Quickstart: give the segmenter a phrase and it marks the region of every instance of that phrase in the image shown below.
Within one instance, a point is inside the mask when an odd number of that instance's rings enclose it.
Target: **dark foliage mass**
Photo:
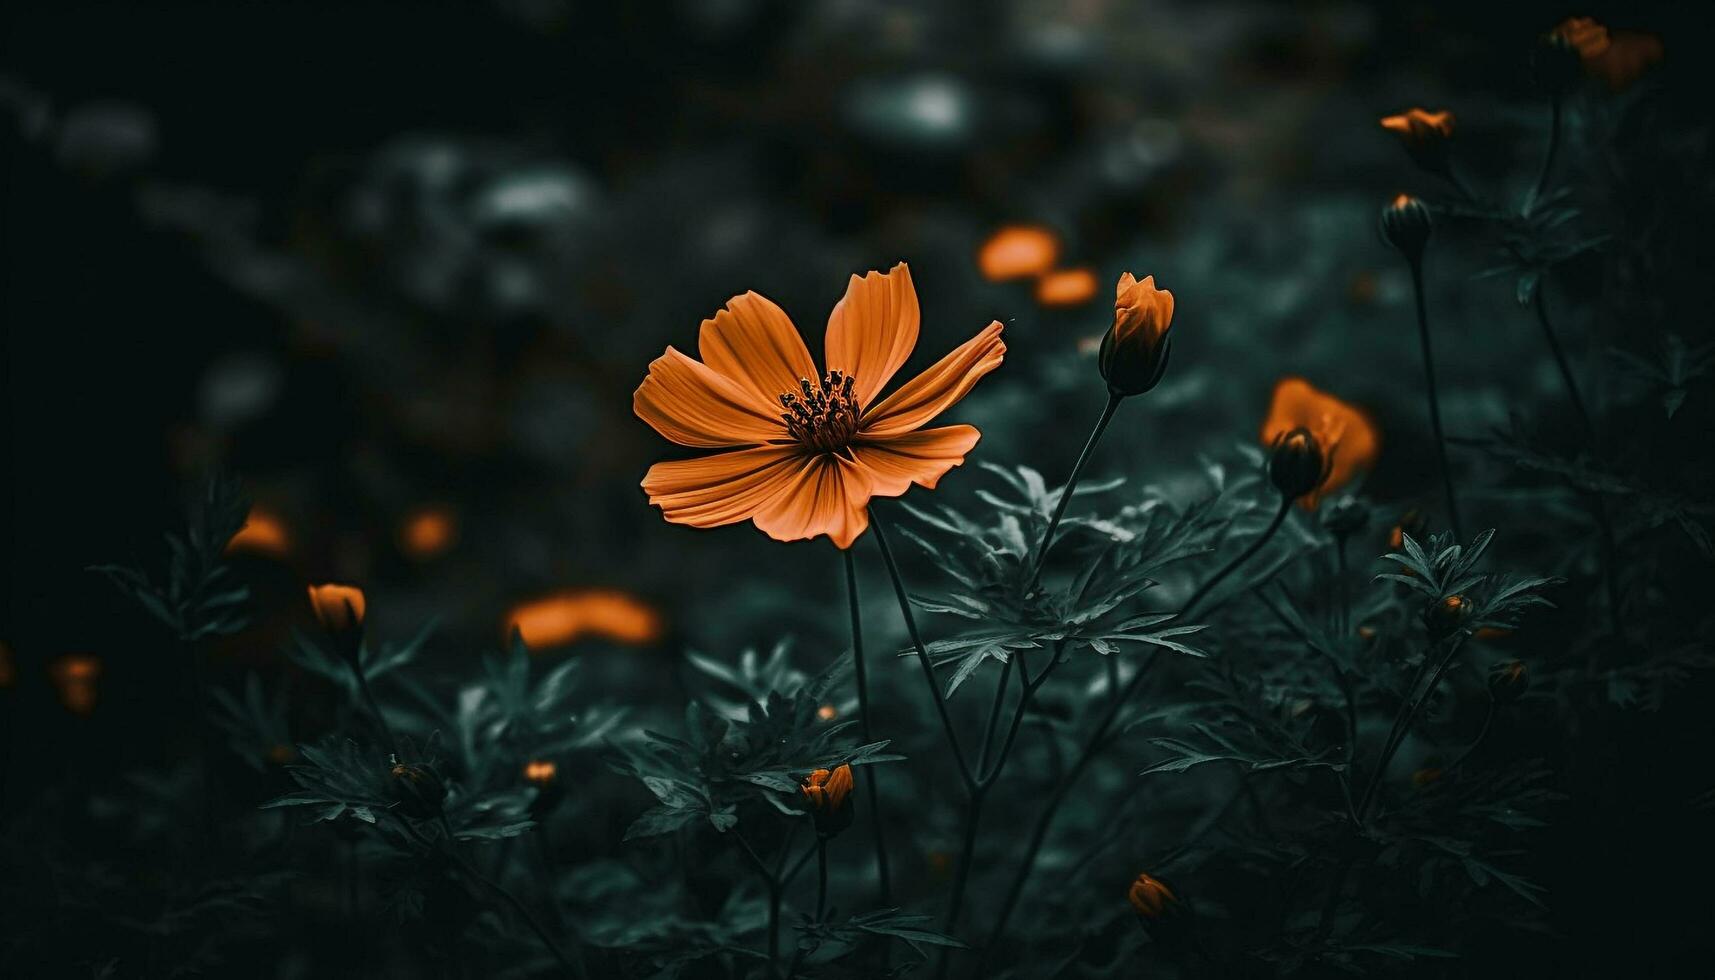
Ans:
[[[647,5],[495,0],[485,4],[19,4],[0,15],[8,525],[6,601],[0,626],[0,976],[18,977],[1100,978],[1704,976],[1715,950],[1700,889],[1714,871],[1711,699],[1715,697],[1715,334],[1707,303],[1715,213],[1705,13],[1695,5],[1091,3],[687,2]],[[699,323],[751,288],[780,303],[821,356],[822,319],[849,276],[908,262],[923,336],[894,386],[1000,320],[1006,358],[935,425],[971,424],[982,437],[944,478],[868,499],[849,550],[781,533],[779,521],[688,519],[638,487],[653,463],[693,458],[632,394],[667,345],[696,354]],[[786,442],[849,464],[864,437],[859,368],[784,394]]]

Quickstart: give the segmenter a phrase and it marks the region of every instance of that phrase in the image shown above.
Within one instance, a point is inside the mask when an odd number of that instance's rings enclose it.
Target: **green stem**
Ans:
[[[854,557],[849,549],[842,549],[851,622],[852,650],[855,678],[859,704],[859,728],[863,744],[872,744],[867,673],[863,647],[861,607]],[[889,865],[877,774],[872,766],[863,766],[862,770],[869,800],[869,809],[873,835],[881,905],[887,907],[892,905]]]
[[[1446,671],[1456,657],[1462,645],[1463,635],[1450,640],[1447,653],[1443,656],[1430,676],[1428,682],[1404,708],[1399,716],[1362,796],[1357,809],[1357,815],[1360,821],[1365,820],[1388,766],[1409,733],[1412,723],[1433,694]]]
[[[1588,440],[1593,446],[1595,434],[1592,418],[1588,412],[1578,384],[1546,310],[1546,282],[1539,280],[1534,291],[1533,306],[1545,340],[1554,358],[1564,386],[1576,412]]]
[[[1111,393],[1101,414],[1075,464],[1039,546],[1026,589],[1027,593],[1034,588],[1054,539],[1054,535],[1071,500],[1082,472],[1094,449],[1122,401],[1122,396]]]
[[[779,876],[764,863],[751,846],[735,829],[732,835],[740,846],[740,850],[763,880],[769,894],[768,951],[768,976],[772,978],[778,976],[779,940],[779,925],[782,887]]]
[[[1418,326],[1426,384],[1429,413],[1437,448],[1440,468],[1451,526],[1457,540],[1464,541],[1440,411],[1429,324],[1427,316],[1422,261],[1419,256],[1410,262]]]
[[[1105,745],[1108,733],[1124,706],[1143,684],[1149,673],[1146,664],[1141,666],[1116,699],[1111,701],[1096,729],[1071,767],[1053,790],[1034,827],[1022,861],[1010,884],[998,916],[972,977],[981,977],[1018,903],[1055,816],[1070,790]],[[1260,550],[1283,524],[1292,504],[1291,500],[1283,497],[1277,512],[1265,529],[1241,554],[1224,566],[1198,589],[1173,620],[1184,619],[1210,591]]]
[[[1477,735],[1461,754],[1443,770],[1445,774],[1450,774],[1459,768],[1476,750],[1483,742],[1490,730],[1496,711],[1495,701],[1491,698],[1487,706],[1484,717]]]
[[[921,637],[910,606],[910,600],[876,507],[870,507],[870,522],[890,576],[905,624],[914,646],[927,685],[964,784],[968,790],[975,787],[976,780],[967,762],[948,711],[945,697],[935,676],[934,669]]]
[[[1531,190],[1524,203],[1523,212],[1528,215],[1546,191],[1561,139],[1561,124],[1562,108],[1560,94],[1552,96],[1551,105],[1550,132],[1546,150],[1536,179]]]

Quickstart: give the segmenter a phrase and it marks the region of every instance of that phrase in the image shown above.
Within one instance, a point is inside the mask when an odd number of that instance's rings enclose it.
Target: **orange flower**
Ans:
[[[823,704],[818,708],[817,713],[818,718],[823,721],[830,721],[834,719],[838,716],[838,710],[834,704]]]
[[[457,517],[450,508],[435,506],[419,508],[407,516],[401,527],[399,539],[402,550],[411,558],[422,560],[434,557],[449,548],[457,536]]]
[[[800,790],[805,802],[805,808],[810,811],[819,834],[824,837],[831,837],[847,828],[852,821],[853,808],[847,805],[854,783],[850,765],[843,764],[832,770],[818,769],[809,774],[801,784]]]
[[[981,435],[972,425],[921,428],[965,396],[981,377],[1001,364],[1005,351],[998,320],[884,399],[876,398],[915,348],[921,314],[908,267],[902,262],[887,273],[853,277],[828,322],[825,346],[829,371],[821,375],[792,322],[778,306],[753,291],[736,297],[700,328],[700,362],[669,346],[634,395],[634,412],[669,440],[690,447],[736,449],[710,456],[654,464],[641,484],[667,521],[706,528],[752,520],[759,529],[781,542],[826,536],[845,549],[867,528],[869,498],[901,496],[913,483],[930,489],[971,450]]]
[[[226,552],[248,552],[278,558],[285,557],[290,551],[290,535],[284,522],[276,513],[261,507],[254,507],[248,515],[244,527],[229,541]]]
[[[1148,920],[1158,919],[1174,911],[1178,901],[1176,895],[1166,884],[1147,874],[1139,874],[1129,889],[1128,899],[1139,915]]]
[[[663,631],[662,618],[654,608],[640,599],[622,591],[610,589],[569,589],[520,604],[512,609],[506,620],[506,633],[518,630],[528,647],[538,649],[566,645],[588,636],[597,636],[632,645],[648,644],[658,639]]]
[[[1147,276],[1140,282],[1128,271],[1117,281],[1114,324],[1103,338],[1099,351],[1099,369],[1112,394],[1121,397],[1146,393],[1158,383],[1165,369],[1170,347],[1168,335],[1174,311],[1174,297],[1170,291],[1157,289],[1152,276]]]
[[[1436,173],[1446,173],[1449,166],[1447,142],[1454,130],[1455,118],[1450,111],[1431,112],[1420,108],[1413,108],[1403,113],[1380,118],[1380,126],[1397,134],[1403,147],[1416,163],[1425,170]]]
[[[1099,289],[1099,282],[1094,272],[1086,267],[1049,272],[1038,280],[1035,293],[1037,301],[1044,306],[1055,307],[1075,306],[1085,304],[1095,297]]]
[[[346,634],[362,628],[365,614],[365,596],[361,589],[354,586],[334,584],[307,587],[310,601],[319,622],[331,634]]]
[[[1566,20],[1556,27],[1552,33],[1564,40],[1576,50],[1581,59],[1591,59],[1600,57],[1609,48],[1611,41],[1607,28],[1592,18],[1586,17],[1574,17]]]
[[[531,760],[525,766],[523,772],[525,780],[538,786],[545,786],[553,783],[557,775],[557,764],[550,760]]]
[[[992,281],[1003,281],[1044,275],[1052,269],[1059,255],[1060,246],[1057,236],[1050,229],[1035,225],[1010,225],[997,230],[979,249],[977,259],[979,270],[984,277]]]
[[[49,672],[63,707],[75,714],[85,717],[93,712],[97,698],[96,683],[103,672],[99,658],[89,654],[73,653],[60,656],[49,665]]]
[[[1276,384],[1269,413],[1260,433],[1263,446],[1273,446],[1278,439],[1299,428],[1309,431],[1326,458],[1327,475],[1316,488],[1299,500],[1306,509],[1314,510],[1323,497],[1343,486],[1372,465],[1379,450],[1379,436],[1367,413],[1315,388],[1301,377],[1286,377]]]

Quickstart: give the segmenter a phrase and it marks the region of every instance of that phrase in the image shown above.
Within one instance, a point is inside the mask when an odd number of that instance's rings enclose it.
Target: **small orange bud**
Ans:
[[[554,783],[557,775],[557,765],[553,760],[537,760],[527,762],[523,771],[524,779],[528,782],[538,786],[546,786]]]
[[[1497,663],[1491,667],[1487,677],[1487,688],[1492,699],[1497,704],[1509,704],[1519,699],[1528,691],[1530,680],[1527,666],[1521,661],[1514,660]]]
[[[1421,168],[1429,172],[1444,175],[1450,172],[1448,142],[1454,131],[1455,117],[1450,111],[1431,112],[1421,108],[1412,108],[1403,113],[1384,117],[1380,121],[1381,126],[1397,135],[1404,149]]]
[[[817,714],[819,719],[823,721],[830,721],[834,719],[838,716],[838,709],[832,704],[823,704],[818,709]]]
[[[406,814],[420,819],[432,816],[439,812],[446,796],[446,786],[434,769],[427,764],[395,763],[391,767],[390,772],[393,779],[396,801]]]
[[[1273,445],[1268,467],[1271,482],[1287,500],[1298,500],[1315,491],[1327,478],[1329,470],[1327,459],[1316,437],[1307,429],[1300,427],[1280,435]]]
[[[97,698],[97,682],[102,672],[101,660],[93,655],[81,653],[71,653],[59,657],[50,664],[49,671],[62,705],[69,711],[82,717],[93,713]]]
[[[1176,912],[1179,902],[1174,892],[1163,882],[1147,874],[1139,874],[1130,887],[1127,898],[1142,918],[1149,921],[1159,920]]]
[[[816,769],[806,777],[800,787],[807,808],[812,814],[819,834],[824,837],[831,837],[847,828],[853,820],[853,809],[848,802],[854,783],[851,767],[845,763],[832,770]]]
[[[1124,397],[1145,393],[1157,385],[1164,373],[1170,353],[1171,341],[1169,334],[1174,311],[1174,297],[1170,291],[1157,289],[1152,276],[1147,276],[1140,282],[1128,271],[1117,282],[1114,323],[1102,341],[1098,356],[1099,369],[1113,396]]]
[[[1470,601],[1461,595],[1449,595],[1430,606],[1424,616],[1425,625],[1433,640],[1440,640],[1459,630],[1472,611]]]
[[[247,517],[244,526],[226,545],[227,553],[245,552],[277,558],[285,557],[290,552],[290,535],[284,522],[277,514],[261,507],[253,507]]]
[[[308,586],[309,598],[316,617],[333,641],[339,654],[354,664],[359,657],[362,645],[366,605],[363,590],[354,586],[335,584]]]
[[[1379,224],[1384,239],[1396,248],[1411,262],[1420,262],[1431,233],[1432,223],[1428,208],[1421,200],[1406,194],[1399,194],[1381,212]]]
[[[1295,430],[1302,429],[1310,433],[1324,458],[1326,470],[1319,482],[1296,498],[1306,510],[1315,510],[1324,496],[1343,487],[1374,464],[1380,448],[1380,438],[1375,425],[1364,411],[1316,388],[1303,378],[1290,376],[1278,380],[1260,435],[1262,444],[1272,449]],[[1309,477],[1303,471],[1286,475]]]

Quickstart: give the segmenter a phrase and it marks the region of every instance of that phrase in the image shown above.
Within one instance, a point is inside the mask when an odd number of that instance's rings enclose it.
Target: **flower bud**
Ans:
[[[557,778],[557,766],[554,761],[543,759],[532,759],[525,764],[522,774],[525,781],[536,788],[537,792],[531,806],[532,814],[538,817],[550,810],[559,802],[563,792],[562,785]]]
[[[1308,429],[1300,427],[1283,434],[1274,443],[1268,466],[1270,480],[1279,492],[1289,500],[1296,500],[1316,490],[1329,475],[1328,461],[1317,439]]]
[[[1345,537],[1362,530],[1368,523],[1370,515],[1369,507],[1359,498],[1349,493],[1334,500],[1322,511],[1322,524],[1331,533],[1339,537]]]
[[[1493,665],[1487,675],[1487,688],[1493,702],[1497,704],[1509,704],[1518,700],[1528,691],[1530,681],[1527,667],[1521,660],[1497,662]]]
[[[425,819],[439,813],[446,794],[445,784],[433,768],[426,764],[403,763],[395,762],[391,768],[395,800],[403,812],[418,819]]]
[[[1152,275],[1138,282],[1129,271],[1117,283],[1114,324],[1103,338],[1098,357],[1100,372],[1114,397],[1126,397],[1145,393],[1157,385],[1165,371],[1170,351],[1169,330],[1174,310],[1174,298],[1170,291],[1156,289]]]
[[[1413,108],[1403,113],[1380,119],[1382,127],[1397,134],[1402,146],[1420,168],[1428,172],[1444,176],[1451,173],[1448,142],[1454,130],[1455,116],[1449,111],[1430,112],[1421,108]]]
[[[1458,631],[1471,613],[1471,602],[1462,595],[1449,595],[1430,606],[1424,614],[1424,623],[1432,640],[1439,641]]]
[[[1413,263],[1420,261],[1431,232],[1431,219],[1428,209],[1420,199],[1401,193],[1388,205],[1382,209],[1379,224],[1383,237]]]
[[[1581,50],[1569,31],[1556,30],[1538,38],[1531,55],[1533,79],[1538,90],[1551,96],[1562,95],[1571,89],[1582,76]]]
[[[358,587],[336,584],[325,584],[308,588],[310,602],[318,620],[334,642],[337,652],[351,663],[357,662],[362,643],[366,607],[364,592]]]
[[[818,834],[824,838],[831,838],[849,827],[853,820],[854,810],[849,799],[853,786],[853,774],[850,766],[843,764],[832,770],[818,769],[807,775],[800,788],[804,807],[812,815]]]
[[[1141,918],[1148,922],[1155,922],[1172,916],[1179,911],[1179,899],[1165,883],[1145,873],[1137,875],[1128,892],[1128,899]]]

